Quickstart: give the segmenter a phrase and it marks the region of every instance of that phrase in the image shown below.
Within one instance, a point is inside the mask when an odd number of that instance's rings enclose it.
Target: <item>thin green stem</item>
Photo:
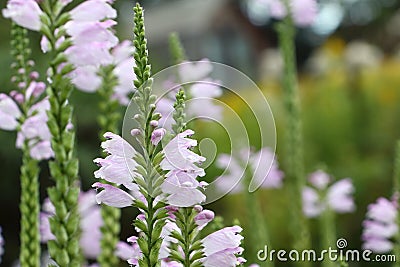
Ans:
[[[297,85],[297,80],[296,61],[294,40],[295,34],[295,28],[290,17],[287,17],[285,20],[277,25],[277,29],[280,47],[284,62],[284,76],[283,80],[286,112],[288,117],[287,130],[288,134],[286,138],[287,142],[286,153],[287,157],[286,168],[286,173],[288,180],[289,192],[293,200],[292,224],[292,232],[294,240],[294,249],[302,250],[310,248],[310,235],[307,221],[302,212],[302,192],[305,182],[303,155],[302,131],[301,122],[299,97]],[[305,262],[298,265],[310,266],[310,263]]]
[[[265,244],[271,247],[271,245],[268,228],[265,221],[258,197],[257,191],[251,193],[249,192],[245,192],[245,197],[248,209],[248,219],[249,225],[248,230],[249,242],[251,245],[246,247],[247,259],[250,262],[257,262],[257,250],[263,248]],[[245,188],[248,188],[253,175],[248,167],[246,171]],[[274,262],[266,262],[264,266],[272,267],[274,266]]]
[[[335,246],[336,232],[335,221],[335,217],[333,211],[329,209],[326,209],[322,214],[319,219],[320,221],[320,226],[321,242],[322,248],[323,250],[336,247]],[[322,267],[334,267],[336,266],[335,262],[331,261],[332,260],[327,257],[325,257],[322,263]]]

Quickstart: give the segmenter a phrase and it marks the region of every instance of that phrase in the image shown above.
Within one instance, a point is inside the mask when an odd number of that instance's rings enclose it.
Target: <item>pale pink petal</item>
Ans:
[[[293,18],[296,25],[301,26],[307,26],[311,25],[314,21],[317,15],[318,11],[317,4],[316,0],[292,0],[291,9],[292,7]]]
[[[41,141],[36,144],[30,148],[30,153],[31,157],[37,160],[42,160],[49,159],[55,156],[51,146],[51,142],[46,140],[45,141]]]
[[[305,187],[302,192],[303,212],[306,216],[311,218],[320,215],[321,213],[325,208],[324,204],[322,204],[317,192],[313,189],[309,187]]]
[[[342,213],[346,213],[355,211],[355,206],[354,201],[352,197],[352,193],[354,192],[354,188],[351,179],[347,178],[339,181],[335,183],[329,188],[327,196],[327,200],[330,207],[337,212]]]
[[[111,53],[114,58],[114,63],[117,64],[118,64],[126,60],[127,59],[132,58],[133,60],[133,54],[135,50],[130,40],[125,40],[121,42],[116,46],[114,47]]]
[[[318,170],[313,173],[310,174],[309,179],[310,183],[318,189],[321,190],[326,189],[330,181],[331,180],[329,175],[323,171],[322,170]]]
[[[212,65],[210,61],[207,59],[202,59],[201,61],[193,62],[185,62],[179,65],[178,71],[181,83],[198,81],[204,78],[211,73],[212,69]]]
[[[240,234],[242,228],[238,226],[234,226],[230,227],[226,227],[222,229],[210,234],[203,239],[202,240],[205,255],[208,256],[217,252],[223,251],[227,249],[236,249],[240,247],[241,242],[243,238]]]
[[[39,6],[37,2],[33,0],[9,0],[6,9],[1,10],[5,18],[10,18],[18,25],[34,31],[39,31],[41,27],[41,23],[40,18],[41,14],[43,13]]]
[[[390,252],[393,248],[393,244],[392,242],[385,239],[372,238],[362,244],[364,245],[362,246],[364,250],[370,250],[376,253],[386,253]]]
[[[82,3],[70,11],[71,16],[73,20],[80,21],[99,21],[108,18],[115,18],[117,15],[116,10],[110,6],[106,0],[89,0]]]
[[[195,223],[198,225],[199,229],[200,229],[204,228],[207,224],[213,220],[215,216],[214,212],[210,210],[204,210],[200,212],[196,215],[194,219]]]
[[[114,134],[110,132],[104,133],[104,137],[108,139],[105,141],[101,145],[105,152],[106,152],[110,154],[122,157],[131,158],[135,156],[137,152],[136,151],[128,142],[118,135]]]
[[[71,75],[72,83],[79,89],[85,92],[95,92],[100,86],[102,82],[102,79],[97,75],[98,69],[97,67],[89,65],[85,66],[80,66],[75,69],[70,75]]]
[[[49,218],[52,216],[48,214],[41,212],[40,215],[40,239],[42,243],[48,242],[50,240],[54,240],[55,238],[55,237],[51,232],[49,220]]]
[[[98,188],[102,188],[103,190],[99,193],[96,196],[96,200],[98,204],[104,203],[105,204],[109,206],[120,208],[127,207],[132,205],[134,200],[133,197],[124,191],[111,185],[99,183],[97,182],[92,185],[92,187]]]

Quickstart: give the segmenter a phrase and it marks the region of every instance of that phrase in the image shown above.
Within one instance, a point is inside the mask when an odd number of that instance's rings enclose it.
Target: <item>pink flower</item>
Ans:
[[[21,116],[22,115],[20,110],[18,106],[11,97],[1,92],[0,97],[0,129],[7,130],[15,130],[18,125],[19,125],[18,120]]]
[[[186,113],[189,118],[197,118],[221,120],[223,108],[217,104],[218,102],[217,98],[221,96],[223,92],[219,82],[212,80],[208,77],[213,69],[212,63],[207,59],[202,59],[204,60],[189,62],[191,61],[184,62],[178,65],[178,76],[176,80],[177,81],[167,80],[164,85],[167,92],[158,102],[156,111],[162,114],[162,117],[159,124],[168,129],[173,123],[172,113],[174,109],[173,105],[175,101],[175,96],[180,85],[186,83],[185,90],[187,90],[187,95],[191,97],[186,100]]]
[[[204,247],[203,251],[206,257],[202,261],[204,267],[224,266],[228,267],[232,266],[233,267],[238,264],[238,260],[237,255],[242,253],[243,250],[240,246],[241,242],[243,238],[240,234],[242,228],[238,226],[231,227],[226,227],[220,230],[210,234],[202,240],[203,247]]]
[[[200,184],[196,179],[197,175],[192,173],[188,173],[184,171],[180,170],[169,171],[166,178],[161,186],[161,190],[167,195],[167,200],[168,204],[180,207],[187,207],[204,202],[206,200],[206,196],[199,190]]]
[[[193,139],[187,138],[187,136],[193,135],[195,132],[189,129],[181,133],[180,133],[174,138],[164,147],[164,151],[165,157],[162,161],[160,165],[163,170],[172,171],[180,170],[189,173],[194,173],[200,176],[204,176],[205,174],[204,170],[196,165],[194,163],[200,163],[205,161],[204,157],[198,155],[190,150],[190,148],[197,146],[197,141]]]
[[[154,146],[158,145],[158,144],[164,136],[166,134],[166,130],[164,128],[160,128],[155,130],[152,132],[151,138],[151,141]]]
[[[340,180],[334,183],[329,187],[328,186],[330,179],[329,175],[319,170],[319,171],[312,173],[309,178],[310,183],[316,188],[306,186],[303,190],[302,194],[303,204],[303,212],[308,217],[318,217],[322,212],[328,208],[338,213],[347,213],[355,211],[355,206],[352,194],[354,191],[354,187],[351,181],[351,179],[347,178]]]
[[[100,253],[101,227],[103,223],[99,206],[95,203],[95,194],[92,190],[87,192],[81,192],[79,198],[79,211],[81,219],[80,223],[81,231],[80,245],[83,251],[84,256],[88,259],[96,259]],[[54,235],[51,232],[49,220],[54,214],[54,207],[48,199],[46,199],[43,204],[43,211],[40,215],[40,226],[41,242],[45,243],[54,239]]]
[[[115,9],[109,5],[110,1],[104,0],[87,0],[82,3],[70,11],[70,14],[73,20],[78,21],[99,21],[108,18],[116,18],[117,14]]]
[[[98,68],[92,65],[88,65],[84,66],[80,66],[75,69],[70,75],[72,80],[72,83],[79,89],[85,92],[94,92],[98,89],[102,82],[101,78],[97,75],[98,69]]]
[[[32,97],[35,99],[39,97],[45,90],[46,89],[46,85],[42,82],[31,81],[31,82],[26,90],[25,95],[25,97],[28,101]]]
[[[43,13],[38,4],[35,0],[9,0],[6,9],[2,9],[2,13],[5,18],[11,18],[14,22],[20,26],[32,30],[39,31],[41,27],[40,15]]]
[[[121,137],[113,133],[107,132],[104,136],[108,139],[102,143],[102,148],[110,155],[105,158],[106,159],[100,158],[95,159],[94,162],[100,166],[100,169],[95,172],[94,174],[96,178],[101,178],[107,180],[108,182],[115,183],[118,185],[124,185],[127,189],[132,190],[137,189],[137,186],[134,182],[134,178],[139,175],[134,171],[136,171],[137,163],[133,158],[137,153],[135,149],[126,141]]]
[[[103,203],[107,205],[120,208],[130,206],[132,205],[134,200],[136,199],[144,201],[143,196],[140,192],[138,186],[135,182],[135,179],[140,176],[136,171],[137,164],[135,160],[133,159],[137,154],[136,150],[125,140],[121,136],[108,132],[103,135],[108,139],[102,143],[102,148],[109,154],[105,159],[101,158],[94,159],[94,162],[100,166],[100,169],[94,173],[96,178],[102,178],[109,182],[119,185],[123,185],[130,190],[130,194],[114,186],[100,183],[94,183],[92,187],[104,189],[98,193],[96,197],[98,203]]]
[[[168,171],[166,178],[161,187],[163,193],[167,195],[167,200],[170,205],[185,207],[191,206],[205,201],[206,197],[198,188],[203,186],[196,179],[197,176],[204,176],[205,174],[204,170],[196,165],[197,164],[203,162],[205,158],[196,154],[189,149],[197,145],[197,140],[187,138],[186,137],[195,133],[191,130],[186,130],[175,137],[163,148],[165,157],[162,161],[160,165],[163,170]]]
[[[398,208],[394,201],[389,201],[388,199],[380,197],[377,202],[368,206],[367,218],[363,223],[364,230],[362,236],[363,244],[363,248],[371,250],[377,253],[385,253],[390,252],[393,248],[393,243],[389,240],[398,234],[399,230],[398,226],[396,222],[398,215]]]
[[[3,256],[4,250],[4,242],[5,244],[2,234],[2,229],[0,226],[0,264],[2,260],[1,259],[2,254]]]
[[[244,186],[241,181],[246,169],[246,162],[252,173],[252,181],[249,188],[257,188],[260,186],[263,188],[278,188],[282,187],[282,181],[284,176],[283,172],[279,169],[278,163],[275,155],[270,148],[266,147],[256,152],[248,151],[247,149],[243,149],[237,156],[237,158],[231,157],[227,154],[221,154],[218,156],[217,163],[218,167],[225,169],[225,171],[222,176],[218,177],[217,182],[217,186],[223,191],[228,191],[232,193],[238,193],[244,189]]]
[[[65,27],[68,33],[72,38],[74,44],[78,46],[93,42],[97,42],[102,43],[105,47],[109,48],[113,47],[118,44],[118,38],[109,30],[112,26],[116,25],[116,22],[111,20],[100,22],[84,22],[70,21],[66,23]]]
[[[94,41],[90,43],[84,44],[77,46],[72,46],[68,48],[65,52],[68,58],[69,62],[76,66],[95,65],[93,66],[103,65],[107,65],[112,63],[112,57],[110,53],[108,45],[103,43]]]
[[[291,8],[292,17],[296,25],[301,26],[307,26],[311,25],[314,21],[317,15],[318,10],[317,7],[317,2],[314,0],[290,0],[289,2],[290,10]],[[266,0],[265,2],[268,4],[270,11],[272,17],[280,19],[284,18],[288,13],[283,0]]]
[[[178,69],[180,82],[184,83],[187,82],[193,82],[198,81],[205,78],[206,77],[212,72],[212,66],[211,62],[207,59],[202,59],[201,61],[193,62],[187,61],[180,64]]]
[[[18,132],[16,144],[17,148],[21,148],[26,139],[30,147],[30,155],[35,159],[39,160],[48,159],[54,156],[54,153],[51,147],[51,136],[50,131],[47,125],[47,112],[50,108],[50,104],[47,98],[45,98],[39,102],[35,104],[29,109],[28,113],[28,117],[21,126],[20,132]]]
[[[131,195],[124,191],[118,188],[108,184],[104,184],[97,182],[91,186],[97,189],[102,188],[100,189],[104,189],[101,192],[97,193],[96,197],[96,201],[98,204],[102,204],[102,203],[109,206],[119,208],[129,207],[129,206],[133,205],[134,201],[134,199]],[[137,190],[138,192],[138,188],[134,188]]]
[[[213,211],[209,210],[202,210],[195,216],[194,221],[195,221],[197,225],[199,230],[200,230],[203,228],[210,222],[214,219],[215,215]]]

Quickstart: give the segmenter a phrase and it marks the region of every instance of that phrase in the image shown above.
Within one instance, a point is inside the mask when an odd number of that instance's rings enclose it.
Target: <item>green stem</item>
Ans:
[[[246,259],[250,262],[257,262],[257,250],[263,248],[265,244],[269,247],[271,247],[270,239],[267,227],[259,201],[257,191],[252,193],[248,192],[245,193],[245,196],[248,209],[248,216],[249,226],[247,231],[248,233],[250,246],[246,246],[247,255]],[[266,266],[273,267],[274,265],[274,261],[262,263]]]
[[[301,251],[310,248],[310,235],[307,221],[302,212],[302,191],[305,184],[303,154],[302,133],[299,97],[297,85],[297,80],[296,61],[294,40],[295,34],[295,28],[289,16],[282,23],[277,24],[277,29],[280,47],[284,62],[284,90],[286,111],[288,116],[287,131],[287,151],[286,174],[288,182],[289,192],[293,201],[293,209],[291,223],[292,221],[292,232],[294,240],[294,248]],[[308,262],[300,263],[299,261],[299,265],[306,266],[311,266]]]
[[[55,34],[59,18],[63,15],[61,5],[59,1],[51,0],[45,1],[42,3],[49,20],[48,31],[52,35],[49,41],[52,48],[49,75],[49,84],[47,91],[49,97],[50,107],[48,114],[48,124],[52,137],[52,146],[55,156],[53,161],[49,162],[50,173],[56,185],[48,189],[48,194],[51,201],[55,208],[55,214],[50,220],[50,228],[56,239],[48,242],[48,247],[51,258],[61,267],[81,266],[82,258],[79,244],[80,236],[80,229],[78,205],[79,188],[78,181],[78,160],[75,155],[75,130],[68,125],[71,123],[73,110],[69,100],[70,95],[73,89],[69,79],[64,76],[72,70],[71,64],[66,63],[66,58],[62,56],[62,52],[57,50]],[[64,63],[67,64],[63,67],[59,66]]]
[[[98,91],[101,98],[99,105],[100,113],[98,117],[98,122],[100,126],[100,140],[104,140],[103,136],[105,132],[109,132],[118,133],[118,126],[121,116],[120,112],[118,112],[119,105],[118,101],[112,99],[113,94],[113,90],[117,84],[117,77],[113,74],[114,66],[110,65],[111,66],[102,67],[99,74],[103,79],[102,84]],[[116,266],[119,262],[119,260],[115,253],[116,246],[119,241],[120,225],[121,212],[120,209],[112,207],[106,205],[102,205],[101,210],[101,214],[103,222],[103,226],[101,228],[102,235],[101,242],[101,252],[97,260],[101,267],[109,267]],[[108,183],[107,181],[103,180],[102,183]]]
[[[322,249],[334,248],[336,245],[335,241],[336,237],[335,217],[333,211],[327,208],[319,218],[321,238]],[[322,263],[322,267],[334,267],[336,266],[335,262],[333,262],[327,257],[325,257],[323,262]]]

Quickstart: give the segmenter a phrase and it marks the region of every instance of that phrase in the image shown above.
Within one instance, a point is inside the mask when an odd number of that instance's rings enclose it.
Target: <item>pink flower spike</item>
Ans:
[[[22,27],[35,31],[39,31],[41,27],[41,23],[40,18],[41,14],[43,13],[39,6],[37,2],[33,0],[9,0],[6,9],[2,9],[3,17],[12,19],[15,23]]]
[[[158,144],[164,136],[166,134],[166,130],[164,128],[160,128],[155,130],[152,132],[151,138],[151,141],[154,146],[157,146]]]
[[[99,204],[103,203],[109,206],[120,208],[131,206],[133,204],[134,198],[130,195],[124,191],[111,185],[99,183],[98,181],[91,186],[96,188],[96,189],[100,188],[105,189],[98,193],[97,192],[96,199],[97,203]]]

